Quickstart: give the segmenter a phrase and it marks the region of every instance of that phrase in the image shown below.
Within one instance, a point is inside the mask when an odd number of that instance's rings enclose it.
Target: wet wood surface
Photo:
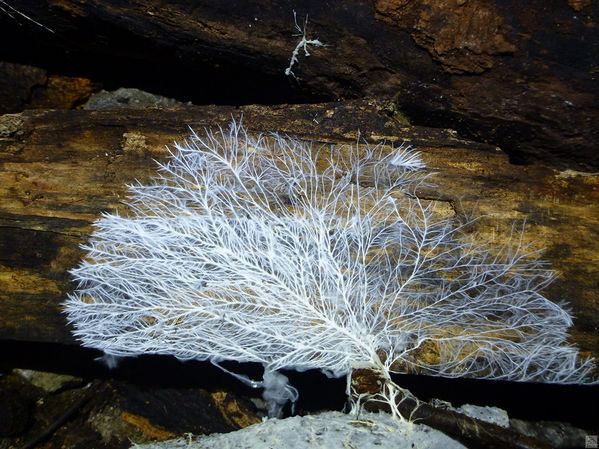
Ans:
[[[524,222],[523,240],[545,250],[545,257],[561,275],[544,293],[553,301],[567,301],[576,317],[571,338],[585,354],[599,356],[599,259],[599,176],[539,166],[511,165],[506,155],[497,148],[458,139],[453,131],[403,125],[385,113],[385,108],[375,101],[358,101],[310,105],[252,106],[241,107],[189,106],[168,110],[73,111],[39,110],[0,116],[0,305],[0,339],[21,341],[75,343],[60,307],[73,284],[68,271],[76,266],[84,255],[79,245],[85,242],[93,230],[93,222],[105,211],[127,211],[121,202],[126,199],[128,183],[149,181],[156,168],[155,160],[163,160],[169,155],[165,146],[185,138],[191,127],[201,132],[203,127],[226,126],[232,118],[240,119],[253,132],[275,131],[324,143],[355,143],[359,136],[371,142],[407,142],[418,147],[432,175],[433,186],[421,189],[417,194],[424,200],[435,200],[454,212],[480,218],[475,231],[499,244],[509,240],[513,229],[520,230]]]
[[[136,87],[196,104],[251,104],[310,103],[343,99],[379,97],[392,100],[413,124],[456,129],[462,136],[499,145],[515,160],[538,160],[581,170],[599,171],[596,147],[599,130],[598,88],[599,34],[597,30],[599,3],[588,0],[573,0],[556,2],[505,0],[349,0],[338,2],[306,0],[296,5],[280,0],[199,0],[192,2],[153,0],[20,0],[12,5],[35,22],[17,14],[0,14],[0,38],[11,44],[0,47],[0,60],[23,63],[118,86]],[[309,58],[300,51],[293,77],[284,75],[293,51],[301,39],[294,24],[294,12],[300,27],[305,27],[307,40],[318,39],[327,47],[308,46]],[[40,87],[53,83],[50,77],[46,83],[35,76],[34,88],[22,96],[42,105],[49,99],[39,98]],[[78,104],[81,96],[62,94],[63,103]],[[86,92],[90,87],[82,80],[81,91]]]

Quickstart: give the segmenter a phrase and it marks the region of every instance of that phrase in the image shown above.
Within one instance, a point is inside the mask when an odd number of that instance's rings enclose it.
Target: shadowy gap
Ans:
[[[0,47],[0,61],[29,65],[47,70],[50,74],[88,78],[106,90],[114,90],[121,87],[140,89],[155,94],[198,105],[215,104],[225,105],[315,103],[333,101],[332,97],[324,92],[312,92],[284,74],[285,66],[281,66],[280,70],[272,70],[273,61],[257,55],[238,54],[234,48],[229,53],[219,52],[207,47],[192,60],[183,60],[177,50],[158,46],[117,28],[111,30],[109,25],[102,29],[102,35],[97,35],[97,40],[106,42],[91,49],[94,38],[93,22],[88,26],[87,36],[78,37],[89,44],[80,48],[72,42],[68,45],[60,45],[63,40],[75,40],[77,36],[59,36],[34,28],[21,26],[16,22],[0,15],[0,41],[12,43]],[[127,42],[129,53],[121,52],[119,42]],[[135,58],[130,57],[132,53],[138,54]],[[272,69],[265,72],[264,67]],[[134,53],[131,48],[138,49]]]
[[[14,368],[28,369],[73,375],[90,379],[95,378],[117,379],[149,387],[172,388],[201,388],[211,391],[223,389],[251,397],[260,397],[261,391],[248,387],[208,362],[189,361],[183,362],[168,356],[147,355],[136,357],[123,358],[115,369],[110,370],[102,363],[96,360],[103,354],[95,350],[69,345],[12,341],[1,341],[0,352],[4,355],[0,361],[0,372],[5,373]],[[599,409],[595,406],[599,397],[599,385],[566,385],[512,382],[474,379],[450,379],[438,377],[415,375],[395,375],[394,380],[401,386],[408,389],[420,399],[426,401],[434,398],[451,402],[455,407],[465,404],[485,406],[495,406],[506,410],[511,418],[535,421],[564,421],[581,428],[594,428],[599,420]],[[324,410],[342,410],[346,403],[345,388],[345,378],[330,379],[317,370],[298,372],[285,370],[285,374],[301,394],[297,407],[300,414]],[[259,364],[223,362],[223,366],[232,371],[260,381],[262,376],[262,368]]]

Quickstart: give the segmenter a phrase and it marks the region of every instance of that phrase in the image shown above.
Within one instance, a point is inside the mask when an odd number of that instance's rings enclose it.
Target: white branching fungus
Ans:
[[[307,39],[307,32],[308,16],[306,15],[304,22],[303,27],[300,27],[297,21],[296,11],[293,11],[295,26],[296,30],[300,33],[293,35],[296,36],[301,36],[301,39],[297,45],[292,53],[289,65],[285,70],[285,75],[290,76],[296,77],[293,71],[292,72],[292,67],[297,63],[299,63],[298,57],[300,50],[304,49],[303,50],[306,57],[310,56],[310,53],[308,51],[308,46],[322,47],[329,46],[316,39]]]
[[[411,146],[404,147],[403,145],[395,150],[389,159],[389,165],[402,169],[410,171],[415,171],[420,170],[425,168],[426,166],[420,157],[419,152],[413,151]]]
[[[285,378],[273,374],[281,369],[319,369],[332,376],[349,375],[355,368],[375,369],[384,381],[378,400],[386,401],[398,417],[395,400],[401,390],[391,379],[392,372],[411,372],[453,377],[464,376],[527,381],[587,383],[594,362],[580,359],[576,349],[565,341],[572,319],[567,311],[539,293],[555,277],[545,264],[520,244],[513,248],[493,248],[466,238],[462,225],[454,218],[436,213],[434,204],[421,201],[413,194],[422,177],[423,160],[408,148],[386,151],[384,146],[320,146],[278,135],[252,137],[236,122],[226,131],[191,136],[189,141],[178,145],[151,185],[130,185],[129,215],[106,214],[95,223],[96,229],[86,247],[88,257],[72,273],[79,285],[64,304],[78,339],[86,346],[97,348],[114,357],[149,353],[174,355],[180,359],[263,363],[266,380],[255,385],[272,389],[264,396],[275,397],[274,410],[286,399],[298,397]]]

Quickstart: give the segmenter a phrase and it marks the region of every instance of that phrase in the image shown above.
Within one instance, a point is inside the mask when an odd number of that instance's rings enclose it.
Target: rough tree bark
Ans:
[[[92,223],[102,211],[123,210],[127,182],[149,180],[156,168],[154,160],[168,156],[164,145],[186,137],[188,125],[200,130],[204,126],[226,125],[233,117],[240,118],[251,131],[278,131],[325,143],[353,143],[360,137],[372,141],[407,141],[419,148],[428,167],[434,172],[435,187],[422,188],[418,193],[421,199],[438,201],[450,214],[467,214],[478,217],[476,232],[499,243],[505,241],[526,222],[522,239],[534,242],[534,248],[547,248],[545,256],[562,275],[546,292],[549,299],[569,301],[576,319],[571,338],[585,353],[599,357],[598,316],[599,295],[597,255],[599,251],[599,177],[568,170],[560,171],[542,166],[513,166],[497,148],[458,139],[452,131],[402,125],[385,114],[385,106],[376,102],[356,102],[270,107],[183,107],[170,110],[82,111],[30,111],[0,117],[0,280],[3,286],[0,296],[0,339],[72,343],[72,338],[59,308],[69,289],[74,288],[67,271],[78,264],[83,254],[78,245],[85,242],[92,230]]]
[[[599,163],[596,146],[599,130],[598,88],[599,35],[596,24],[599,14],[599,3],[586,0],[553,1],[541,0],[420,0],[353,0],[341,2],[304,1],[297,13],[300,24],[308,14],[307,38],[318,38],[330,47],[312,48],[309,59],[301,55],[294,70],[300,82],[283,74],[299,38],[294,35],[293,6],[285,0],[206,0],[187,2],[148,0],[92,0],[83,2],[76,0],[6,0],[44,27],[15,14],[14,18],[0,13],[0,37],[11,45],[1,46],[0,60],[27,63],[120,86],[136,86],[197,103],[244,104],[257,103],[268,104],[371,97],[394,98],[396,105],[414,124],[454,129],[465,137],[499,146],[515,161],[539,160],[572,169],[598,171]]]

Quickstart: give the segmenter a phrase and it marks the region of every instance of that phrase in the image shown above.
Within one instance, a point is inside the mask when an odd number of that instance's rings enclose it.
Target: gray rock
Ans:
[[[506,411],[497,407],[485,406],[478,406],[469,404],[465,404],[456,409],[457,411],[470,417],[508,428],[510,424],[510,420]]]
[[[378,448],[410,449],[415,447],[421,449],[466,449],[463,445],[436,430],[424,425],[396,421],[388,414],[362,412],[359,417],[338,412],[325,412],[317,415],[297,416],[284,419],[270,419],[237,431],[225,434],[215,434],[132,446],[132,449],[176,449],[180,448],[191,449],[209,448],[214,449],[240,449],[244,448],[263,449],[276,447],[286,449],[321,448],[335,448],[352,447],[364,449]]]
[[[107,91],[103,90],[91,96],[83,108],[87,110],[107,110],[148,107],[171,108],[185,104],[175,99],[155,95],[135,88],[120,88],[115,91]]]

